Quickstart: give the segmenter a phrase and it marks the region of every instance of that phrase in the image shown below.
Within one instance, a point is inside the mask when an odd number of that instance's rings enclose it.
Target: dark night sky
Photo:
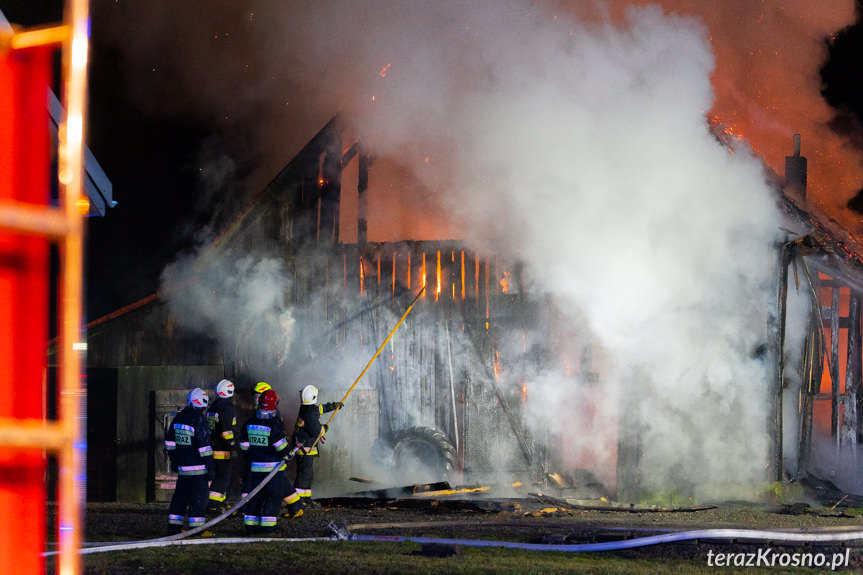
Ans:
[[[93,10],[91,47],[90,98],[88,144],[113,183],[114,198],[119,204],[104,217],[89,220],[87,253],[88,319],[94,319],[155,292],[158,288],[160,271],[178,251],[189,246],[190,238],[185,230],[205,221],[208,216],[200,210],[201,181],[198,172],[198,158],[204,148],[233,157],[236,174],[243,175],[254,162],[245,143],[250,134],[236,129],[230,133],[221,132],[201,119],[185,114],[152,114],[129,99],[128,74],[111,38],[101,34],[100,10]],[[846,136],[863,153],[863,27],[860,23],[863,0],[857,0],[857,25],[838,33],[830,48],[831,58],[822,71],[824,98],[837,111],[832,127]],[[62,1],[0,0],[0,8],[10,22],[28,26],[60,22]],[[849,204],[863,214],[863,194]]]

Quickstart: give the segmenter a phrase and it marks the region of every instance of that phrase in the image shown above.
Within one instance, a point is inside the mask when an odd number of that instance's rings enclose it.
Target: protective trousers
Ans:
[[[206,522],[205,513],[208,501],[208,484],[207,475],[179,475],[169,508],[168,535],[180,533],[185,523],[186,518],[185,514],[188,507],[188,522],[190,528],[198,527]]]
[[[215,459],[214,464],[214,475],[209,487],[209,509],[215,509],[224,510],[228,487],[230,482],[231,474],[231,459]]]
[[[297,457],[295,485],[296,489],[304,505],[308,505],[311,501],[314,461],[317,455],[301,454]]]
[[[253,535],[275,532],[277,525],[278,515],[281,507],[284,488],[285,476],[283,472],[279,472],[247,503],[245,508],[244,523],[247,534]],[[269,473],[249,471],[244,491],[248,493],[258,486]]]

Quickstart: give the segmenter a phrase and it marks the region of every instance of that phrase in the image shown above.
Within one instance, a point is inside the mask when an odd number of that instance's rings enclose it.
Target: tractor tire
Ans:
[[[418,426],[404,429],[394,434],[392,441],[393,448],[391,466],[394,471],[402,470],[420,461],[429,473],[431,481],[448,480],[450,474],[455,467],[456,450],[445,434],[439,430],[431,428]]]

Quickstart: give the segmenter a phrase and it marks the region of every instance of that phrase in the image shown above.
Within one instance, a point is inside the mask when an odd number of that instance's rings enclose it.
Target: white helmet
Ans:
[[[234,384],[230,381],[226,379],[222,379],[216,386],[215,390],[218,396],[224,398],[231,398],[234,394]]]
[[[311,385],[307,385],[302,389],[301,394],[302,404],[307,405],[312,405],[317,404],[318,390],[315,386]]]
[[[187,399],[188,405],[192,406],[196,408],[205,408],[208,406],[209,400],[207,393],[203,390],[199,388],[195,388],[189,392]]]

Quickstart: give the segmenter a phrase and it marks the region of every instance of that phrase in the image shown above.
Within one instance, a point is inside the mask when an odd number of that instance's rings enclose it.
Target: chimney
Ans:
[[[807,158],[800,155],[801,149],[801,138],[800,134],[794,134],[794,141],[793,156],[786,156],[785,161],[785,192],[794,191],[805,200],[807,187]]]

